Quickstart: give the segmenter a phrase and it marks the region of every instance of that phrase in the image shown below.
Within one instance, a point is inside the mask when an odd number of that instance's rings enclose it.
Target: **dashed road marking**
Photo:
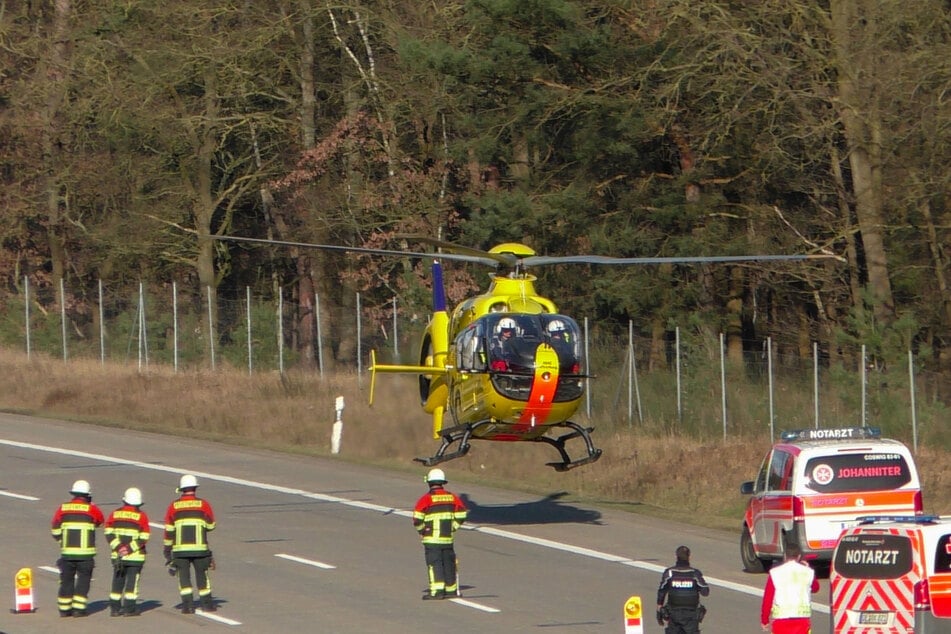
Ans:
[[[2,496],[19,499],[30,501],[39,501],[40,498],[32,496],[4,491],[0,491],[0,496]]]
[[[320,568],[329,570],[336,569],[336,566],[318,561],[307,559],[292,555],[281,553],[273,555],[276,557]]]

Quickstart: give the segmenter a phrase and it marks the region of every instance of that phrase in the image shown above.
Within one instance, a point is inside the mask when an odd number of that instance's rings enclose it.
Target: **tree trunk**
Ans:
[[[46,69],[47,83],[47,94],[42,132],[42,145],[47,215],[47,241],[49,249],[53,286],[57,295],[60,282],[64,277],[66,268],[65,240],[61,207],[62,201],[60,176],[61,162],[60,157],[61,149],[57,139],[59,110],[66,96],[67,67],[70,55],[70,40],[68,29],[72,11],[70,0],[57,0],[52,4],[54,9],[50,53]]]
[[[856,215],[864,249],[869,289],[874,302],[873,310],[878,323],[887,324],[893,320],[895,310],[889,276],[888,263],[883,234],[884,222],[882,177],[882,133],[880,116],[871,89],[862,90],[858,83],[861,77],[866,81],[873,81],[876,61],[868,52],[874,48],[857,42],[854,30],[860,28],[868,32],[874,31],[875,16],[863,10],[860,15],[858,0],[831,0],[832,30],[838,77],[839,111],[849,152],[848,158],[851,170],[851,185]]]

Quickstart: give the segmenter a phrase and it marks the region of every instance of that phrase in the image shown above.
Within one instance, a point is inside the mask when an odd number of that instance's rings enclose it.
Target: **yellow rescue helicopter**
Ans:
[[[221,236],[217,239],[379,255],[433,258],[433,313],[420,342],[418,365],[392,365],[377,363],[375,352],[371,352],[370,401],[372,405],[377,373],[408,373],[418,375],[421,406],[432,418],[432,434],[441,444],[432,456],[415,460],[429,466],[466,455],[473,439],[509,442],[527,441],[547,443],[558,451],[560,460],[546,464],[561,472],[596,461],[603,452],[592,443],[591,429],[570,420],[581,404],[589,375],[579,325],[570,316],[560,313],[553,301],[538,294],[534,286],[536,277],[526,272],[526,267],[573,263],[618,265],[675,263],[679,264],[801,260],[834,257],[827,255],[763,255],[679,257],[613,257],[592,255],[540,256],[523,243],[506,243],[481,251],[419,236],[403,236],[440,247],[438,254]],[[496,267],[487,291],[459,303],[450,312],[443,289],[441,260],[476,262]],[[576,438],[584,444],[583,455],[572,460],[565,445]]]

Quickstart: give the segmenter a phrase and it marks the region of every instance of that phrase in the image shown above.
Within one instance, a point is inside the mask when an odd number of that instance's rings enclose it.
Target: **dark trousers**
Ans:
[[[143,563],[114,563],[114,571],[110,596],[110,600],[114,610],[122,609],[124,600],[126,611],[130,612],[134,611],[138,595],[138,584],[142,570]]]
[[[429,591],[431,595],[448,594],[457,594],[458,586],[457,581],[456,558],[453,545],[449,544],[432,545],[424,544],[425,559],[428,571],[429,583]]]
[[[670,618],[665,630],[665,634],[697,634],[700,632],[699,627],[699,616],[697,608],[686,608],[670,607]]]
[[[94,559],[90,558],[74,559],[61,558],[58,562],[60,573],[60,584],[58,594],[58,608],[61,613],[69,613],[73,611],[84,612],[86,608],[88,595],[95,563]]]
[[[191,568],[194,567],[195,573],[195,585],[199,599],[204,603],[211,603],[211,583],[208,573],[212,559],[211,555],[203,555],[194,557],[175,557],[173,561],[178,573],[180,594],[185,605],[192,603],[194,589],[191,583]]]

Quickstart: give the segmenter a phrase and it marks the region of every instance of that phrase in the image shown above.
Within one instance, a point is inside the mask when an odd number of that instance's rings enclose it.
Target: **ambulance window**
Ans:
[[[791,455],[783,451],[774,451],[770,466],[769,475],[768,490],[773,491],[779,491],[788,490],[789,486],[789,474],[793,459]]]
[[[943,535],[938,541],[934,562],[934,568],[933,573],[951,573],[951,535]]]
[[[769,453],[764,460],[758,473],[754,486],[754,492],[758,493],[764,491],[766,488],[767,479],[769,471]]]
[[[804,472],[804,482],[806,487],[820,493],[860,492],[878,490],[895,490],[911,482],[911,469],[902,455],[895,453],[868,453],[866,454],[849,454],[818,456],[811,459],[807,462]]]
[[[907,536],[876,533],[872,534],[861,534],[846,535],[841,538],[835,552],[833,566],[836,572],[842,577],[854,579],[894,579],[902,577],[912,570],[913,562],[913,554],[911,541]]]

